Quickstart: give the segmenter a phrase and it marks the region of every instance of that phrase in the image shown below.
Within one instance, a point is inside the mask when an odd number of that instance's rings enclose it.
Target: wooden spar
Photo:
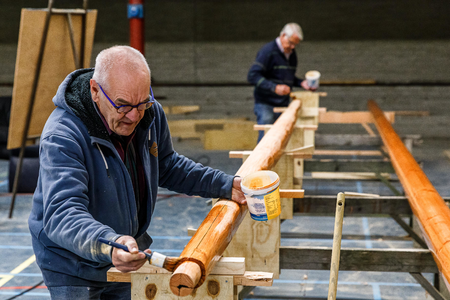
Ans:
[[[450,210],[446,205],[443,199],[438,193],[420,167],[387,120],[382,111],[373,100],[369,100],[368,107],[374,117],[376,127],[384,143],[388,150],[394,169],[400,180],[406,193],[409,203],[414,214],[420,222],[427,244],[431,251],[439,269],[442,273],[448,284],[450,281]]]
[[[173,273],[170,280],[170,287],[173,293],[178,296],[185,296],[190,295],[195,288],[200,286],[222,255],[245,216],[247,212],[247,206],[242,206],[233,201],[221,200],[215,204],[181,254],[181,261]],[[257,145],[252,153],[236,173],[236,175],[243,177],[254,172],[262,170],[268,170],[273,167],[282,155],[292,133],[297,119],[297,115],[301,106],[300,100],[294,100]]]

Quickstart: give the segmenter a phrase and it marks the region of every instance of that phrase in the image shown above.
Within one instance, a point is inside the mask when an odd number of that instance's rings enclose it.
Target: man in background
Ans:
[[[288,107],[290,100],[290,92],[294,86],[303,88],[309,90],[306,80],[299,79],[295,75],[297,67],[297,56],[294,48],[303,40],[303,33],[301,27],[295,23],[288,23],[282,29],[279,37],[263,46],[257,54],[256,59],[249,70],[247,79],[254,87],[254,97],[255,99],[254,112],[257,118],[257,124],[273,124],[281,113],[273,113],[273,107]],[[259,132],[258,142],[263,138],[264,131]]]

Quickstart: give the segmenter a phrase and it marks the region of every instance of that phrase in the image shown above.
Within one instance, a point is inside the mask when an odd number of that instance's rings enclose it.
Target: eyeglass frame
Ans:
[[[102,92],[106,97],[114,108],[116,108],[118,114],[126,114],[133,110],[135,108],[139,111],[144,111],[150,108],[155,102],[155,100],[151,86],[150,85],[151,98],[149,101],[135,105],[123,105],[117,106],[109,97],[104,91],[101,85],[97,82],[97,83],[100,88]],[[125,112],[120,112],[119,109],[123,107],[131,107],[131,109]],[[150,102],[150,106],[142,110],[139,110],[139,106],[149,104]]]

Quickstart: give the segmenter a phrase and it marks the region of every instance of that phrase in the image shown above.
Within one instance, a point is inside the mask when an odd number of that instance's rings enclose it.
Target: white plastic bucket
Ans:
[[[313,70],[312,71],[308,71],[305,75],[305,77],[310,88],[315,90],[316,89],[319,87],[319,80],[321,75],[320,72]]]
[[[280,181],[278,174],[272,171],[258,171],[244,177],[241,182],[241,188],[246,196],[247,203],[251,218],[257,221],[265,221],[273,219],[280,215],[281,211],[279,188]]]

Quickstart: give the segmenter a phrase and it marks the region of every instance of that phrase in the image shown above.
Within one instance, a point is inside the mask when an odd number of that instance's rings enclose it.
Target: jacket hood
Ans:
[[[59,87],[57,93],[53,99],[55,105],[77,116],[86,126],[90,136],[110,141],[109,134],[103,123],[103,122],[96,109],[95,104],[92,99],[90,89],[90,80],[94,74],[94,69],[81,69],[70,73]],[[153,107],[146,111],[138,126],[147,129],[153,121],[155,113]]]

